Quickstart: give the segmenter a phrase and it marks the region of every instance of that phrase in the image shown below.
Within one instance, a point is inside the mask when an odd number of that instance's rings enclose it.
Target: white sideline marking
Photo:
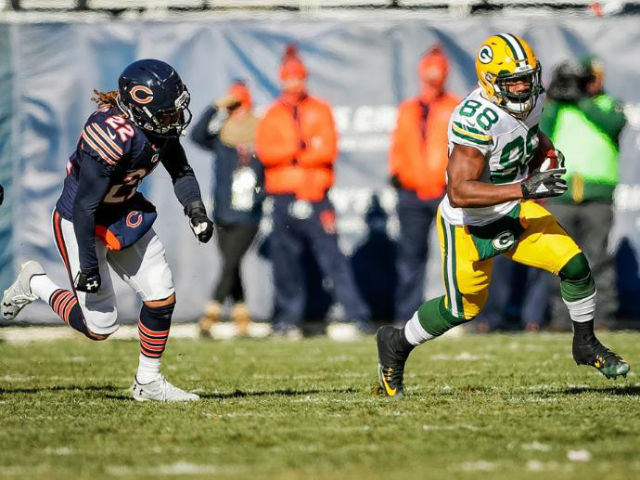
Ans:
[[[164,476],[187,475],[215,474],[226,473],[232,473],[240,471],[235,468],[223,468],[212,465],[200,464],[194,464],[186,462],[176,462],[176,463],[164,465],[159,465],[153,468],[132,467],[124,466],[107,466],[107,472],[112,475],[119,476],[126,476],[137,475],[150,476],[157,475]]]
[[[12,344],[24,344],[34,342],[46,342],[79,338],[83,338],[81,334],[66,326],[65,325],[41,327],[37,326],[17,327],[7,327],[0,329],[0,340]],[[199,338],[199,331],[196,324],[176,324],[171,326],[170,337],[175,338],[181,338],[194,339]],[[235,337],[237,333],[235,325],[224,322],[212,327],[212,337],[216,339],[226,339]],[[109,338],[124,340],[138,340],[137,325],[123,325]],[[250,326],[249,337],[260,338],[267,336],[271,329],[270,325],[263,323],[255,323]]]
[[[463,430],[478,431],[482,428],[476,426],[467,424],[447,425],[429,425],[425,424],[423,427],[423,431],[450,430]]]
[[[474,462],[465,462],[460,465],[460,468],[464,471],[495,471],[496,467],[495,463],[490,462],[482,460]]]

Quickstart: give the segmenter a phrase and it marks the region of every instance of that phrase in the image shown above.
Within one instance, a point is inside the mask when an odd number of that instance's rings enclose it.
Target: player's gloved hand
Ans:
[[[185,213],[189,218],[189,224],[194,234],[200,242],[207,243],[211,238],[213,234],[213,222],[208,218],[205,207],[202,201],[195,201],[185,207]]]
[[[561,195],[567,191],[568,187],[567,182],[561,177],[567,170],[563,168],[555,168],[544,171],[535,171],[525,179],[521,183],[522,194],[524,199],[532,199],[554,197]]]
[[[78,272],[75,278],[74,282],[74,286],[75,290],[84,292],[89,293],[93,293],[97,292],[101,284],[101,278],[99,272],[98,267]]]

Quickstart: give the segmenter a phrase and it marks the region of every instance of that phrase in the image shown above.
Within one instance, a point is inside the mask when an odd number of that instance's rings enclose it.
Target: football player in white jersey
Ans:
[[[601,344],[594,333],[595,286],[587,260],[578,246],[548,211],[533,200],[541,198],[559,196],[567,190],[562,155],[537,128],[545,94],[541,81],[541,66],[530,46],[520,36],[504,33],[487,37],[476,53],[476,64],[479,86],[457,106],[450,120],[448,133],[449,161],[447,172],[447,194],[441,202],[437,217],[438,232],[443,260],[443,277],[446,294],[423,304],[402,329],[383,325],[377,333],[379,387],[382,393],[391,397],[403,397],[403,375],[406,359],[414,347],[439,336],[448,330],[477,316],[486,303],[494,256],[505,255],[517,262],[546,270],[560,277],[562,297],[569,310],[573,325],[573,357],[578,365],[592,365],[608,378],[626,375],[630,367],[622,358]]]

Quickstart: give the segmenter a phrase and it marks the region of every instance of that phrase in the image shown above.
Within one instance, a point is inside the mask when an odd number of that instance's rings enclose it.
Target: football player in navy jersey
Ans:
[[[207,216],[195,176],[178,138],[190,121],[189,93],[176,71],[170,65],[158,60],[146,59],[131,63],[119,77],[119,90],[105,93],[95,90],[98,107],[85,124],[75,151],[70,157],[63,190],[53,213],[53,228],[56,244],[69,275],[72,291],[61,288],[52,282],[38,263],[32,260],[24,264],[15,283],[4,292],[1,309],[4,319],[11,320],[28,304],[38,299],[47,302],[63,321],[92,340],[104,340],[118,329],[116,302],[110,274],[110,269],[131,286],[143,301],[138,322],[140,345],[139,365],[132,388],[135,400],[180,401],[197,400],[198,396],[173,386],[160,374],[160,364],[168,336],[175,303],[175,292],[170,269],[165,258],[164,248],[152,228],[156,215],[155,207],[136,191],[140,182],[160,164],[170,173],[175,193],[189,219],[189,225],[200,242],[206,242],[212,237],[213,225]]]

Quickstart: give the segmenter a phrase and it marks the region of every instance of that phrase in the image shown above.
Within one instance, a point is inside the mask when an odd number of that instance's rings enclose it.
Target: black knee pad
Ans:
[[[151,307],[143,303],[140,314],[140,322],[149,329],[155,331],[161,331],[168,330],[171,324],[171,319],[175,306],[175,302],[157,307]]]

